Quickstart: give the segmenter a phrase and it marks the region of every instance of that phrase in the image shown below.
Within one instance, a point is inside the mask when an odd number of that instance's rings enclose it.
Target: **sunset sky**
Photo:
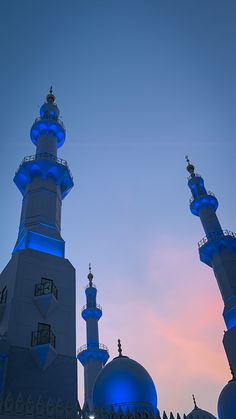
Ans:
[[[199,407],[215,413],[219,392],[231,376],[221,342],[224,328],[221,299],[212,270],[199,261],[197,243],[204,235],[199,219],[190,213],[186,166],[184,158],[187,153],[205,180],[206,187],[215,193],[220,203],[218,213],[223,228],[236,231],[235,211],[236,203],[235,183],[236,131],[236,0],[40,0],[3,0],[0,5],[1,97],[0,109],[1,121],[1,237],[0,267],[1,271],[9,259],[17,237],[21,206],[21,197],[12,180],[16,169],[24,156],[34,154],[35,148],[29,138],[29,130],[52,83],[67,133],[65,145],[59,151],[59,156],[67,160],[74,177],[75,186],[63,203],[62,222],[62,235],[66,242],[66,256],[77,269],[77,347],[85,344],[85,324],[80,315],[80,308],[85,302],[84,288],[87,283],[88,265],[90,261],[98,291],[98,301],[103,307],[103,316],[100,322],[100,340],[109,347],[111,359],[117,354],[117,338],[121,339],[124,353],[142,364],[152,376],[157,388],[160,410],[187,413],[193,408],[191,394],[195,394]],[[79,365],[79,390],[82,401],[83,371]]]

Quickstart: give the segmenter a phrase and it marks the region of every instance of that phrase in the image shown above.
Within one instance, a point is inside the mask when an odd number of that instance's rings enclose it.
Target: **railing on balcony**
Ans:
[[[201,177],[201,175],[196,173],[194,173],[194,176],[190,175],[188,176],[188,180],[193,179],[195,177]]]
[[[37,296],[35,297],[49,294],[53,294],[56,299],[58,298],[58,290],[52,280],[48,279],[42,278],[41,283],[35,285],[35,291],[34,295]]]
[[[92,282],[92,287],[96,289],[97,289],[95,284],[93,283]],[[85,287],[85,290],[91,287],[89,284]]]
[[[5,304],[7,300],[7,294],[8,292],[6,286],[5,286],[0,293],[0,304]]]
[[[104,350],[108,352],[108,347],[105,345],[101,343],[97,344],[90,344],[88,345],[86,344],[82,346],[78,349],[78,354],[84,351],[89,350],[94,350],[99,349]]]
[[[47,152],[42,152],[44,153],[39,153],[34,155],[26,156],[22,161],[18,169],[19,170],[22,165],[23,164],[27,162],[41,160],[47,160],[54,161],[66,167],[68,170],[70,174],[70,175],[72,179],[72,175],[69,168],[67,161],[56,156],[52,154]]]
[[[222,232],[214,232],[210,233],[206,236],[200,241],[198,243],[198,247],[200,248],[206,244],[207,243],[221,238],[224,237],[230,236],[231,237],[236,238],[236,233],[233,232],[228,230],[222,230]]]
[[[34,331],[32,332],[31,345],[34,346],[38,345],[49,344],[53,347],[55,348],[56,344],[56,339],[55,335],[50,328],[49,329]]]
[[[215,194],[213,192],[209,191],[207,191],[207,195],[209,195],[215,197]],[[193,197],[192,196],[189,200],[190,205],[194,200],[195,198]],[[201,195],[197,197],[196,198],[197,199],[202,197],[206,194],[202,195],[201,197]]]
[[[96,308],[102,311],[102,306],[99,304],[94,305],[96,304],[92,305],[84,305],[81,310],[81,312],[82,312],[87,309],[92,309]]]

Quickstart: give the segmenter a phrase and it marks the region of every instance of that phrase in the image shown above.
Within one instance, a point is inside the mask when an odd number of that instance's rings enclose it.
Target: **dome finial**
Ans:
[[[119,357],[122,357],[122,347],[120,339],[118,339],[118,349]]]
[[[54,94],[53,93],[53,89],[51,85],[49,91],[49,92],[46,98],[47,103],[51,103],[52,104],[54,103],[56,98]]]
[[[195,168],[193,164],[191,164],[190,160],[187,154],[185,157],[187,163],[188,163],[187,167],[187,171],[190,173],[191,177],[194,177],[195,175]]]
[[[93,283],[93,274],[91,272],[91,263],[89,263],[89,273],[87,277],[88,277],[89,281],[89,286],[92,287]]]
[[[194,405],[194,409],[198,409],[198,408],[194,394],[192,396]]]

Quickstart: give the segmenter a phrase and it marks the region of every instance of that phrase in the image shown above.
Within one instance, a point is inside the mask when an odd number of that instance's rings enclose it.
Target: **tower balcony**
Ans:
[[[94,317],[98,320],[101,318],[102,314],[102,309],[101,305],[97,304],[93,304],[95,305],[84,305],[81,310],[81,314],[84,320],[86,320],[89,318]]]
[[[47,152],[43,153],[27,156],[23,159],[18,169],[15,174],[14,181],[21,193],[24,194],[26,187],[32,180],[35,176],[39,176],[44,179],[48,177],[54,178],[56,182],[60,184],[61,188],[62,199],[66,196],[74,184],[73,182],[73,178],[66,160],[61,159],[54,155]]]
[[[109,354],[108,347],[105,345],[100,343],[98,344],[92,344],[84,345],[80,347],[77,354],[77,358],[82,364],[83,365],[90,359],[97,360],[101,361],[104,366],[105,364],[109,358]]]
[[[56,339],[55,335],[51,329],[51,325],[43,323],[38,323],[38,330],[32,332],[30,352],[34,360],[40,369],[44,370],[50,366],[55,359],[57,355],[56,348],[55,350],[56,344]]]
[[[58,306],[58,290],[53,281],[49,279],[45,278],[41,278],[41,283],[35,285],[34,302],[37,307],[44,318],[48,318],[46,317],[51,314]]]
[[[30,134],[32,142],[37,146],[38,138],[43,135],[52,135],[56,137],[57,139],[57,148],[59,148],[64,144],[65,138],[65,128],[63,122],[58,118],[54,119],[42,117],[38,117],[40,118],[36,118],[31,130]]]
[[[31,345],[32,346],[37,346],[39,345],[50,344],[54,349],[56,345],[56,339],[55,335],[52,331],[51,328],[50,330],[34,331],[32,332]]]
[[[200,241],[198,242],[198,246],[199,250],[200,260],[208,265],[208,266],[212,267],[212,258],[214,254],[219,254],[221,250],[227,248],[231,250],[236,250],[236,235],[234,232],[227,230],[223,230],[220,232],[214,232],[210,233],[206,236]]]
[[[197,196],[198,197],[191,197],[189,201],[190,207],[190,209],[193,215],[199,216],[199,214],[202,208],[207,208],[207,207],[211,208],[215,211],[217,210],[218,206],[218,202],[214,194],[210,191],[209,190],[206,194]]]

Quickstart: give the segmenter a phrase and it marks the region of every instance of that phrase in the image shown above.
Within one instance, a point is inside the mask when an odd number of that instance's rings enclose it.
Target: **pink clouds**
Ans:
[[[217,398],[221,388],[229,377],[226,359],[221,342],[223,334],[224,325],[221,314],[222,310],[222,305],[215,279],[212,271],[200,263],[196,256],[196,249],[189,249],[178,243],[172,243],[172,249],[167,240],[161,240],[154,246],[150,247],[144,260],[142,272],[134,272],[133,275],[119,277],[113,274],[112,281],[106,283],[106,287],[99,286],[99,300],[105,308],[103,319],[100,324],[101,340],[110,347],[112,356],[116,356],[116,340],[119,336],[122,340],[124,353],[140,362],[150,373],[157,387],[159,398],[159,405],[161,409],[183,412],[189,412],[192,408],[191,394],[195,392],[200,406],[215,413]]]

